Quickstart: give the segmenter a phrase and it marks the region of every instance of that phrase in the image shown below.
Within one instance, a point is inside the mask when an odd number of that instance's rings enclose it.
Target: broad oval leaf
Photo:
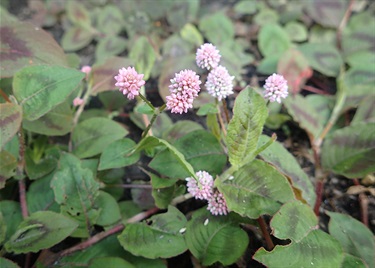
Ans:
[[[331,170],[336,173],[343,175],[349,178],[355,178],[362,177],[370,173],[375,171],[375,160],[373,156],[375,155],[375,122],[368,122],[370,123],[362,122],[364,123],[359,123],[337,130],[327,137],[323,145],[322,152],[322,164],[324,168]]]
[[[5,240],[7,240],[14,234],[17,229],[17,227],[22,221],[21,207],[19,203],[14,201],[6,200],[2,200],[4,201],[0,201],[0,212],[2,215],[5,223],[10,223],[12,224],[7,224],[6,229],[6,235]]]
[[[238,95],[235,102],[233,111],[234,115],[229,123],[227,132],[226,141],[228,148],[228,154],[230,163],[235,167],[238,168],[252,160],[255,156],[253,155],[257,147],[258,139],[262,132],[263,126],[266,120],[268,113],[264,98],[250,88],[246,88]]]
[[[363,224],[352,217],[343,214],[331,212],[326,212],[330,216],[329,229],[330,234],[338,240],[341,244],[345,252],[360,258],[365,261],[368,267],[375,267],[375,260],[374,256],[375,248],[375,243],[373,233]]]
[[[154,49],[148,40],[146,36],[140,36],[131,47],[131,49],[129,53],[129,58],[133,60],[135,63],[135,69],[140,73],[144,74],[144,78],[142,79],[146,80],[150,77],[151,71],[153,67],[156,60],[156,55]]]
[[[73,143],[74,147],[73,153],[81,158],[85,158],[94,156],[100,153],[109,145],[113,142],[122,138],[129,133],[127,130],[119,124],[112,120],[105,118],[95,117],[83,121],[78,124],[74,130],[72,138]]]
[[[204,266],[211,265],[216,262],[220,262],[224,265],[230,265],[237,261],[245,251],[249,241],[248,234],[237,225],[239,224],[230,220],[229,217],[222,217],[214,216],[207,211],[205,207],[193,213],[192,218],[187,225],[185,236],[187,247],[191,252]]]
[[[73,51],[81,49],[85,47],[89,44],[90,44],[94,37],[94,33],[82,27],[78,26],[74,26],[70,28],[63,34],[61,41],[61,44],[65,51]],[[68,1],[71,2],[73,1]]]
[[[187,248],[184,237],[180,232],[186,225],[186,218],[179,210],[171,206],[169,206],[167,213],[155,215],[148,220],[150,224],[144,223],[135,223],[126,225],[125,230],[117,237],[123,247],[134,255],[153,259],[158,258],[169,258],[180,254],[187,250]]]
[[[33,121],[23,120],[23,128],[29,131],[40,134],[51,136],[60,136],[65,135],[71,131],[73,124],[73,112],[71,106],[67,101],[63,103],[58,105],[51,110],[47,113],[38,119]]]
[[[101,155],[98,170],[102,170],[114,168],[118,168],[128,166],[133,164],[137,162],[140,157],[140,153],[138,152],[131,154],[135,147],[136,147],[136,143],[132,140],[127,138],[123,138],[125,139],[118,140],[112,143],[107,147],[106,147]]]
[[[17,254],[31,252],[36,252],[42,249],[49,248],[59,243],[71,234],[78,226],[77,222],[60,214],[49,211],[45,211],[41,212],[36,212],[22,222],[18,227],[16,232],[5,245],[6,250]]]
[[[186,161],[191,164],[195,171],[204,170],[214,176],[221,173],[226,163],[226,157],[222,148],[218,140],[210,133],[204,130],[197,130],[187,134],[172,144],[180,153],[182,153]],[[181,161],[176,160],[171,150],[164,150],[156,155],[149,165],[150,167],[163,174],[171,178],[185,178],[191,175],[185,170],[181,168]]]
[[[0,258],[0,267],[9,268],[20,268],[17,264],[5,258],[1,257]]]
[[[9,152],[5,150],[1,150],[0,153],[0,189],[2,189],[5,185],[5,180],[11,177],[15,174],[18,162],[17,158],[12,154]]]
[[[261,158],[265,161],[273,165],[281,172],[290,178],[292,186],[300,191],[301,191],[302,197],[312,208],[315,204],[316,196],[313,185],[307,175],[300,166],[294,157],[288,150],[286,150],[282,144],[276,141],[260,153]],[[259,143],[258,148],[265,144],[270,140],[270,137],[263,135],[259,138]]]
[[[267,57],[276,55],[280,55],[291,47],[291,43],[287,33],[282,27],[277,24],[267,24],[262,27],[259,33],[259,48],[263,56]]]
[[[274,216],[271,221],[270,225],[273,231],[272,230],[273,235],[280,239],[290,239],[295,242],[301,241],[311,231],[318,227],[318,220],[313,211],[312,208],[307,205],[297,201],[284,204],[280,209]]]
[[[293,200],[294,198],[293,192],[286,178],[273,167],[270,165],[260,160],[255,160],[252,162],[243,166],[230,177],[225,180],[221,179],[215,181],[216,185],[224,196],[229,210],[232,210],[240,215],[255,219],[262,215],[267,214],[272,215],[280,208],[283,203]]]
[[[125,268],[136,268],[136,266],[125,260],[121,258],[117,257],[101,257],[99,258],[94,258],[90,263],[89,268],[101,268],[105,267],[110,268],[120,268],[118,267]]]
[[[305,4],[305,8],[309,16],[313,19],[318,23],[324,26],[329,27],[337,28],[340,24],[348,7],[348,1],[344,0],[329,1],[321,0],[315,0],[313,1],[307,1],[303,4]]]
[[[79,2],[73,1],[70,1],[66,2],[66,12],[69,19],[75,24],[83,26],[87,26],[86,27],[91,25],[91,20],[89,12],[83,4]]]
[[[59,104],[65,101],[70,94],[76,89],[81,81],[85,77],[84,73],[76,70],[59,66],[39,65],[37,66],[33,66],[25,67],[15,74],[13,81],[13,92],[18,102],[22,107],[25,119],[32,121],[38,119],[50,111]]]
[[[96,221],[96,224],[101,226],[106,227],[112,226],[120,221],[121,219],[120,209],[116,200],[112,195],[103,191],[99,191],[99,194],[96,200],[96,206],[101,209],[100,215]]]
[[[253,258],[270,268],[279,268],[281,264],[286,267],[340,267],[344,257],[341,246],[335,238],[320,230],[313,230],[305,238],[298,243],[292,242],[290,245],[284,246],[277,245],[271,252],[267,252],[264,248],[259,249],[255,254]]]
[[[0,77],[11,77],[22,68],[26,66],[42,64],[54,64],[67,66],[66,57],[62,49],[53,38],[50,34],[39,28],[29,23],[9,20],[7,16],[1,15],[0,40],[1,54],[0,52],[1,70]]]
[[[200,20],[199,24],[199,28],[203,33],[208,40],[215,45],[222,45],[225,41],[233,39],[235,35],[235,31],[234,26],[231,20],[226,16],[225,16],[223,12],[218,12],[216,13],[207,15]]]
[[[108,36],[108,37],[100,39],[97,46],[96,45],[95,56],[97,61],[101,61],[108,58],[119,54],[124,51],[127,45],[127,41],[125,38],[116,36]]]
[[[0,106],[0,151],[6,143],[9,142],[18,131],[21,125],[22,119],[22,110],[21,106],[18,105],[13,103],[1,103]]]
[[[340,70],[343,64],[342,58],[339,52],[334,45],[330,44],[321,43],[306,43],[297,47],[303,54],[307,59],[311,67],[316,70],[328,76],[334,77],[339,75]]]

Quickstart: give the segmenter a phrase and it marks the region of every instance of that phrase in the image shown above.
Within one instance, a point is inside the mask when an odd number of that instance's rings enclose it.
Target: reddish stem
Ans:
[[[267,226],[262,216],[260,216],[257,220],[262,232],[262,233],[267,245],[267,249],[270,250],[272,250],[274,248],[274,244],[268,231]]]
[[[316,200],[314,208],[314,209],[315,214],[318,218],[320,214],[319,210],[322,202],[322,198],[324,186],[324,181],[322,180],[318,180],[316,184]]]
[[[0,94],[4,99],[5,101],[11,103],[10,99],[8,97],[2,89],[0,89]]]
[[[363,193],[360,193],[359,196],[359,202],[361,215],[361,219],[362,223],[368,227],[369,227],[368,210],[368,200],[367,196]],[[360,185],[358,179],[354,179],[353,181],[355,185]]]
[[[329,95],[328,93],[324,91],[317,88],[310,86],[306,85],[302,87],[302,89],[307,90],[307,91],[322,95]]]

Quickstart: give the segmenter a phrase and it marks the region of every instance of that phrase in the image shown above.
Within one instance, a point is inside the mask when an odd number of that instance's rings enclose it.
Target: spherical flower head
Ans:
[[[115,85],[115,86],[120,88],[119,89],[125,96],[126,94],[128,99],[134,99],[134,97],[139,95],[139,91],[141,87],[146,83],[143,79],[144,74],[139,74],[135,71],[134,67],[129,67],[127,68],[121,68],[118,75],[114,77],[117,81]]]
[[[276,101],[281,104],[281,98],[286,98],[288,95],[288,85],[287,81],[282,75],[276,74],[274,73],[266,79],[264,87],[265,89],[264,93],[264,97],[270,101],[270,102],[274,102]]]
[[[172,113],[187,113],[188,109],[193,107],[193,100],[197,97],[200,90],[200,86],[201,82],[198,75],[194,71],[190,70],[184,70],[176,74],[174,78],[170,80],[171,84],[169,87],[170,95],[166,97],[167,102],[166,105],[167,109],[170,109]]]
[[[207,210],[208,210],[214,215],[227,215],[228,211],[228,208],[225,200],[223,196],[219,191],[215,190],[215,191],[211,197],[212,198],[208,199],[208,205]]]
[[[207,90],[209,94],[216,98],[220,101],[225,98],[231,94],[233,94],[233,82],[234,76],[230,76],[227,69],[221,65],[211,71],[208,75],[207,80],[205,85]]]
[[[85,65],[86,66],[82,66],[81,71],[82,72],[86,73],[87,76],[91,71],[92,67],[91,69],[91,66]]]
[[[82,99],[78,97],[76,97],[73,101],[73,106],[79,106],[83,103],[83,99]]]
[[[204,171],[200,171],[196,172],[196,174],[198,181],[191,177],[186,178],[187,184],[187,189],[190,194],[197,199],[206,200],[210,199],[212,196],[213,192],[214,182],[213,178],[208,172]]]
[[[217,67],[220,61],[221,56],[219,50],[217,50],[215,46],[210,43],[205,43],[199,48],[198,49],[196,53],[196,62],[197,64],[200,68],[209,70]]]

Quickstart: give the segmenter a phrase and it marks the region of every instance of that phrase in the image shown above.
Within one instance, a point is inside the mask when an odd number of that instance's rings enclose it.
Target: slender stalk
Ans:
[[[359,193],[359,198],[358,196],[359,202],[361,215],[361,219],[362,223],[368,227],[369,227],[368,210],[368,204],[369,202],[367,196],[363,193]],[[354,179],[353,181],[355,185],[360,185],[358,179]]]
[[[19,134],[19,159],[17,167],[17,177],[19,177],[18,186],[19,184],[19,199],[23,218],[27,218],[29,214],[28,211],[27,203],[26,198],[26,188],[24,175],[25,159],[25,143],[24,134],[22,129],[20,129]]]
[[[267,229],[267,226],[262,216],[260,216],[257,220],[262,232],[264,238],[266,242],[267,248],[268,250],[272,250],[274,248],[274,244],[269,233]]]
[[[150,122],[142,134],[141,139],[143,139],[148,133],[151,128],[157,117],[166,107],[166,106],[164,103],[161,107],[157,108],[154,109],[154,112],[153,117],[152,117]]]
[[[144,95],[140,93],[139,96],[152,110],[153,112],[156,108],[151,104],[151,102],[147,100],[145,96],[142,96]]]
[[[344,29],[346,26],[351,14],[354,2],[354,0],[350,0],[348,7],[345,13],[343,18],[340,23],[340,24],[337,30],[336,37],[337,46],[341,51],[342,45],[342,33]]]
[[[228,124],[230,120],[229,113],[227,106],[226,100],[224,99],[222,99],[222,103],[225,115],[226,121]]]
[[[10,103],[11,102],[7,95],[5,93],[1,88],[0,91],[0,95],[3,97],[5,101]]]

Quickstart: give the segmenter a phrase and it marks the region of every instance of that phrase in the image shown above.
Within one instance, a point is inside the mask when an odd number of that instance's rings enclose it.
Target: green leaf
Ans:
[[[138,73],[140,73],[144,74],[144,80],[148,80],[150,76],[151,71],[154,65],[156,58],[155,52],[154,49],[145,36],[140,36],[132,46],[131,49],[129,53],[129,58],[135,62],[135,69],[136,69]]]
[[[98,218],[96,222],[97,225],[107,227],[107,226],[111,226],[117,224],[121,220],[121,216],[119,207],[117,202],[113,196],[105,192],[101,191],[99,191],[99,195],[96,199],[96,206],[101,209],[101,211]]]
[[[180,29],[187,23],[195,21],[198,11],[199,13],[200,1],[198,0],[191,0],[189,1],[161,1],[166,3],[170,2],[173,4],[170,10],[171,11],[166,13],[166,17],[169,24],[174,28],[178,30]],[[152,7],[152,11],[153,13],[155,9],[155,5],[151,5]]]
[[[81,49],[85,47],[92,42],[92,41],[94,37],[94,33],[82,27],[78,26],[74,26],[65,31],[64,33],[61,40],[61,44],[64,50],[67,51],[75,51]]]
[[[129,262],[121,258],[117,257],[102,257],[98,258],[94,258],[90,263],[89,268],[104,268],[102,267],[111,268],[120,268],[118,267],[125,268],[136,268],[136,266],[135,266]]]
[[[290,21],[292,22],[288,22],[285,26],[285,30],[289,36],[290,40],[293,41],[299,42],[306,41],[308,36],[306,27],[304,24],[294,21]]]
[[[102,170],[114,168],[118,168],[128,166],[133,164],[137,162],[140,157],[140,153],[138,152],[131,154],[135,147],[136,147],[136,143],[132,140],[127,138],[123,138],[125,139],[118,140],[112,143],[106,147],[101,155],[98,170]]]
[[[325,139],[322,150],[322,164],[324,168],[331,170],[336,173],[343,175],[349,178],[355,178],[362,177],[370,173],[375,171],[375,161],[373,157],[375,150],[375,132],[373,131],[375,127],[375,122],[368,123],[364,122],[363,123],[359,123],[337,130]]]
[[[234,9],[235,12],[240,15],[252,15],[256,13],[257,9],[257,3],[252,1],[245,0],[241,0],[235,4]]]
[[[49,248],[59,243],[71,234],[78,226],[77,222],[60,214],[49,211],[45,211],[41,212],[36,212],[22,222],[18,227],[16,232],[5,245],[6,250],[17,254],[31,252],[36,252],[42,249]]]
[[[163,132],[162,138],[172,143],[178,140],[189,133],[197,130],[201,130],[204,128],[198,123],[193,121],[187,120],[179,120],[174,124],[167,130]]]
[[[257,148],[258,139],[262,132],[263,126],[266,120],[268,113],[264,99],[252,89],[246,88],[238,95],[235,102],[233,111],[234,115],[228,125],[226,140],[228,148],[228,154],[230,162],[236,169],[249,162],[255,157],[254,153]]]
[[[54,175],[53,173],[48,175],[33,182],[28,189],[26,196],[27,204],[29,213],[34,213],[34,212],[47,210],[56,212],[60,212],[60,207],[55,201],[55,197],[50,185],[52,179]]]
[[[323,129],[323,125],[319,113],[305,98],[298,94],[294,95],[295,96],[290,96],[283,101],[287,109],[289,114],[292,116],[294,120],[300,124],[300,127],[310,134],[313,138],[317,138]]]
[[[115,85],[116,79],[115,81],[114,76],[118,74],[120,68],[130,66],[134,64],[132,60],[125,58],[118,57],[114,57],[106,60],[105,62],[99,63],[93,65],[91,74],[92,90],[91,94],[95,96],[96,95],[101,92],[112,90],[116,88]],[[123,104],[126,104],[126,99],[127,98],[123,97]],[[118,99],[121,100],[121,98]]]
[[[195,173],[193,168],[189,162],[185,159],[184,155],[180,152],[173,146],[166,141],[162,139],[160,139],[150,136],[148,136],[142,140],[134,151],[134,153],[142,150],[149,149],[153,148],[160,145],[165,146],[166,146],[168,150],[172,153],[173,157],[180,163],[182,168],[186,171],[189,176],[195,177]]]
[[[50,111],[59,104],[65,101],[68,96],[76,89],[83,78],[85,74],[79,71],[58,66],[37,65],[39,66],[36,66],[25,67],[15,74],[13,81],[13,92],[18,102],[22,107],[25,119],[32,121],[41,117]]]
[[[125,50],[127,45],[127,40],[124,38],[116,36],[108,36],[108,37],[100,39],[96,47],[95,53],[96,61],[100,61],[119,54]]]
[[[276,167],[279,171],[291,179],[291,183],[293,187],[301,191],[302,199],[306,201],[312,208],[315,204],[316,196],[313,185],[307,175],[300,166],[293,155],[287,150],[284,147],[281,143],[275,141],[268,147],[260,153],[261,158],[265,161],[271,164]],[[271,139],[268,136],[262,135],[259,140],[258,148],[267,143]]]
[[[255,219],[262,215],[266,214],[273,215],[281,206],[285,202],[293,200],[294,198],[293,192],[286,178],[270,165],[260,160],[255,160],[250,163],[241,167],[241,168],[232,174],[232,176],[225,180],[221,179],[214,181],[219,190],[224,195],[228,208],[243,216]]]
[[[19,203],[14,201],[6,200],[4,200],[0,202],[0,212],[2,215],[5,223],[9,223],[6,226],[6,236],[5,240],[7,240],[12,236],[10,235],[14,234],[17,229],[17,226],[21,223],[22,219],[21,208]]]
[[[18,162],[17,158],[9,152],[4,150],[0,151],[0,189],[4,187],[6,179],[10,178],[11,177],[15,174]]]
[[[249,240],[247,233],[238,226],[238,223],[234,222],[228,217],[214,216],[207,211],[205,207],[199,210],[194,212],[191,219],[187,224],[185,238],[188,248],[195,257],[205,266],[209,266],[216,262],[220,262],[224,265],[228,265],[232,264],[238,260],[246,250]]]
[[[253,258],[270,268],[280,267],[281,264],[286,267],[340,267],[344,257],[340,244],[331,236],[320,230],[313,230],[305,238],[298,243],[292,242],[290,245],[284,246],[277,245],[271,252],[267,252],[264,248],[259,249],[255,254]]]
[[[121,11],[117,6],[109,4],[106,4],[101,10],[98,15],[97,20],[97,26],[98,30],[105,34],[110,36],[113,37],[119,33],[120,33],[123,28],[124,22],[123,15]]]
[[[354,267],[359,268],[364,268],[369,267],[364,263],[363,259],[362,261],[361,259],[349,254],[344,254],[344,260],[341,267],[346,268],[350,268]]]
[[[343,214],[331,212],[325,212],[330,216],[329,229],[330,234],[338,240],[343,248],[345,252],[355,256],[365,261],[368,267],[375,267],[375,244],[374,237],[371,231],[363,224],[352,217]]]
[[[283,28],[276,24],[267,24],[260,29],[259,36],[259,48],[263,56],[267,57],[276,55],[280,55],[291,47],[291,43],[288,36],[287,32]]]
[[[89,12],[85,7],[84,5],[79,2],[72,1],[68,1],[67,3],[66,1],[66,12],[68,17],[73,24],[75,24],[79,25],[83,27],[87,27],[91,25],[91,20]]]
[[[184,158],[192,167],[195,171],[202,170],[209,172],[212,176],[221,173],[226,163],[226,157],[218,140],[210,133],[204,130],[197,130],[187,134],[172,144],[176,150],[183,154]],[[182,168],[183,163],[175,158],[173,151],[169,150],[164,150],[157,154],[149,164],[149,166],[160,173],[172,178],[183,178],[190,177],[191,175],[188,170]]]
[[[366,98],[360,103],[351,123],[351,125],[364,122],[375,122],[375,108],[373,96],[369,96]]]
[[[35,26],[30,23],[8,20],[5,16],[1,16],[0,38],[1,56],[1,63],[2,67],[0,77],[11,77],[23,67],[33,65],[46,64],[67,65],[66,57],[63,50],[53,38],[52,35]]]
[[[297,47],[303,54],[307,59],[311,67],[316,70],[328,76],[334,77],[338,76],[341,68],[343,64],[343,61],[339,52],[334,45],[330,44],[321,43],[306,43]]]
[[[6,231],[7,227],[5,222],[4,219],[4,218],[1,212],[0,213],[0,246],[2,246],[4,241],[6,237]]]
[[[60,136],[65,135],[71,131],[73,124],[73,112],[71,106],[68,102],[64,102],[56,106],[47,113],[38,119],[33,121],[23,120],[23,128],[29,131],[40,134],[44,135],[53,136]]]
[[[225,41],[234,39],[235,33],[234,25],[230,19],[222,12],[215,12],[217,13],[207,15],[200,20],[199,24],[199,28],[204,35],[209,41],[215,45],[219,45],[224,43]]]
[[[63,153],[60,158],[58,171],[55,174],[51,182],[51,187],[54,192],[56,202],[61,205],[61,210],[66,214],[74,218],[80,222],[80,228],[77,230],[81,231],[80,236],[88,236],[88,228],[94,224],[99,216],[99,211],[94,204],[99,194],[99,183],[94,178],[93,172],[90,169],[81,167],[81,162],[78,158],[71,154]]]
[[[198,30],[193,24],[188,23],[184,25],[180,32],[181,37],[186,41],[192,44],[192,45],[199,46],[202,44],[203,44],[203,38],[201,34]]]
[[[270,225],[273,231],[272,230],[273,235],[280,239],[290,239],[295,242],[300,242],[307,235],[313,230],[317,229],[318,225],[318,220],[313,211],[312,208],[307,205],[297,201],[295,201],[284,204],[280,209],[274,216],[271,221]]]
[[[158,208],[165,209],[166,209],[173,199],[174,198],[178,196],[183,195],[186,191],[186,187],[183,185],[179,185],[179,186],[176,184],[177,180],[175,179],[169,179],[161,178],[153,174],[150,174],[152,187],[152,197],[154,198],[155,204]]]
[[[261,26],[278,23],[279,17],[278,13],[274,10],[269,8],[262,7],[259,11],[254,17],[254,21],[257,25]]]
[[[0,258],[0,267],[7,268],[20,268],[17,264],[5,258],[1,257]]]
[[[0,150],[3,149],[4,145],[12,139],[13,137],[18,131],[21,125],[22,119],[22,110],[21,106],[18,105],[13,103],[1,103],[0,106]]]
[[[348,7],[349,3],[345,0],[340,0],[333,2],[322,0],[316,0],[312,1],[306,1],[305,5],[305,9],[308,14],[313,20],[322,25],[330,28],[337,28],[340,24]]]
[[[179,255],[187,250],[184,237],[180,232],[186,225],[186,218],[179,210],[171,206],[169,206],[167,213],[159,214],[154,216],[149,219],[149,224],[145,223],[140,223],[128,224],[123,232],[118,237],[120,243],[124,248],[126,250],[137,256],[141,256],[152,259],[159,258],[168,258]]]
[[[73,143],[74,147],[73,153],[77,155],[78,157],[83,158],[91,157],[103,152],[103,150],[113,142],[122,138],[129,133],[127,130],[119,124],[112,120],[105,118],[101,118],[97,117],[95,118],[91,118],[79,123],[74,130],[72,138]]]
[[[25,155],[25,161],[26,165],[25,166],[26,172],[29,178],[29,179],[34,180],[38,179],[50,173],[56,168],[58,160],[53,154],[49,155],[47,154],[44,158],[39,160],[36,163],[32,157],[33,152],[29,146],[26,150]]]

